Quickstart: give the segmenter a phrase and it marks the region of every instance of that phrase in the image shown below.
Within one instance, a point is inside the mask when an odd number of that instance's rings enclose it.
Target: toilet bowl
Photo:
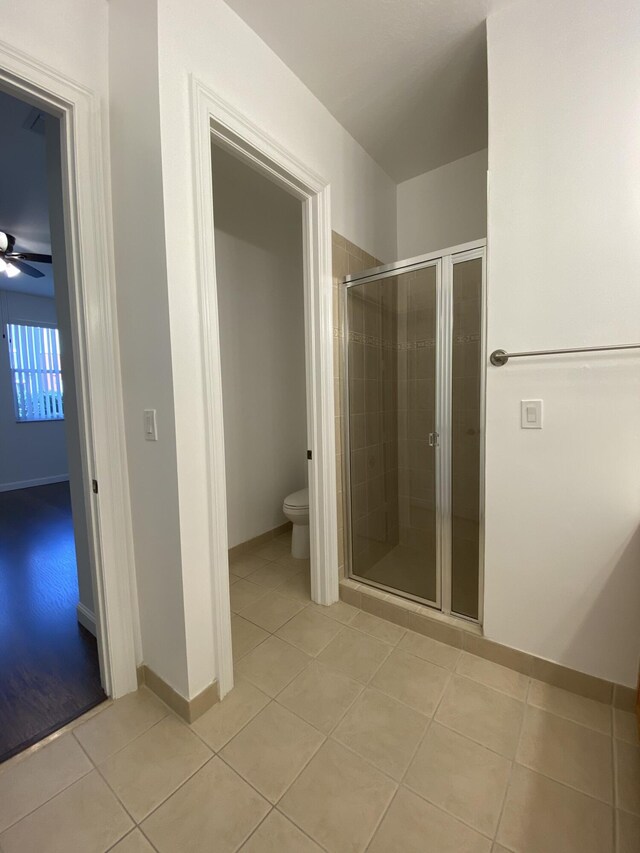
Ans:
[[[308,559],[310,555],[309,510],[309,489],[305,488],[289,495],[284,499],[283,508],[283,514],[293,523],[291,553],[294,558],[303,559]]]

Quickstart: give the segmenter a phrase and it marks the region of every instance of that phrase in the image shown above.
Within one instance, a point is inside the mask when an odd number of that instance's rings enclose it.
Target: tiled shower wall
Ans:
[[[338,560],[340,576],[344,577],[346,537],[345,533],[346,515],[344,477],[343,401],[344,359],[345,343],[342,292],[344,276],[365,270],[381,264],[381,262],[335,232],[332,232],[333,309],[335,414],[338,539]],[[362,510],[364,517],[368,516],[368,495],[372,500],[372,513],[380,509],[375,503],[382,487],[379,478],[384,472],[379,469],[383,455],[377,448],[382,439],[382,429],[377,436],[370,429],[368,437],[366,431],[357,440],[364,442],[361,449],[371,446],[374,465],[367,466],[365,453],[358,457],[358,515]],[[375,352],[375,346],[369,347],[365,364],[365,345],[361,341],[354,354],[360,375],[354,400],[362,416],[360,423],[364,425],[364,414],[366,406],[379,408],[381,404],[380,394],[374,390],[374,380],[380,359]],[[367,395],[365,383],[366,364],[368,364],[371,384]],[[362,316],[355,321],[362,323],[362,334],[366,323],[363,306]],[[357,530],[362,530],[365,522],[368,530],[368,521],[363,521],[361,514]],[[368,322],[371,329],[373,311]]]
[[[402,275],[398,283],[397,322],[399,333],[398,393],[399,481],[400,509],[400,543],[435,559],[436,513],[435,498],[435,454],[428,442],[429,433],[435,431],[435,387],[436,311],[435,268],[427,268]]]

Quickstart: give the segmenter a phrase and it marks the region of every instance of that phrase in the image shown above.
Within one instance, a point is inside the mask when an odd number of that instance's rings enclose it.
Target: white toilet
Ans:
[[[293,524],[291,553],[294,558],[303,559],[309,559],[310,555],[309,502],[309,491],[307,487],[287,496],[284,500],[283,507],[283,513]]]

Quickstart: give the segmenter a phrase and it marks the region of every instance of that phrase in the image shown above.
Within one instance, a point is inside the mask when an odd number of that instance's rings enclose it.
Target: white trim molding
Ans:
[[[212,140],[241,158],[303,202],[304,273],[308,447],[313,453],[308,465],[310,501],[311,569],[311,595],[315,602],[327,605],[338,601],[338,576],[333,361],[330,189],[326,182],[196,78],[191,78],[191,110],[193,141],[195,220],[198,251],[197,282],[201,321],[203,391],[207,421],[207,475],[209,531],[216,669],[221,699],[233,686],[228,569],[227,517],[221,363],[217,295],[211,152]]]
[[[136,663],[139,632],[125,440],[123,405],[116,312],[115,280],[109,212],[109,190],[105,171],[100,100],[93,92],[11,46],[0,41],[0,88],[42,109],[59,119],[66,261],[72,322],[72,341],[80,426],[83,482],[87,512],[101,674],[105,693],[114,698],[137,689]],[[91,480],[99,482],[99,496],[91,493]]]
[[[97,632],[96,621],[94,613],[81,602],[77,603],[76,608],[77,622],[95,636],[97,636]]]
[[[19,481],[4,483],[0,483],[0,492],[4,492],[8,491],[17,490],[39,486],[65,482],[69,481],[69,474],[62,474],[60,475],[53,475],[46,477],[32,479],[23,481]]]

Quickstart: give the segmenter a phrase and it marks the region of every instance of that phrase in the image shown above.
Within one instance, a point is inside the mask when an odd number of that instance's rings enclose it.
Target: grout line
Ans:
[[[5,832],[16,825],[29,816],[71,787],[77,782],[85,778],[96,769],[92,762],[90,760],[91,766],[90,768],[61,788],[45,800],[3,828],[0,832],[0,836]]]
[[[199,772],[218,756],[212,751],[212,753],[206,761],[186,778],[168,795],[159,803],[150,810],[139,822],[133,817],[132,818],[137,827],[146,835],[142,826],[142,824],[154,814],[174,795],[181,789]]]
[[[497,838],[504,814],[506,804],[513,779],[516,763],[516,758],[520,744],[523,730],[527,704],[525,700],[522,712],[516,746],[511,762],[510,770],[501,805],[499,812],[493,837],[493,844],[497,843]],[[531,682],[530,676],[527,688],[526,698],[528,698]]]

